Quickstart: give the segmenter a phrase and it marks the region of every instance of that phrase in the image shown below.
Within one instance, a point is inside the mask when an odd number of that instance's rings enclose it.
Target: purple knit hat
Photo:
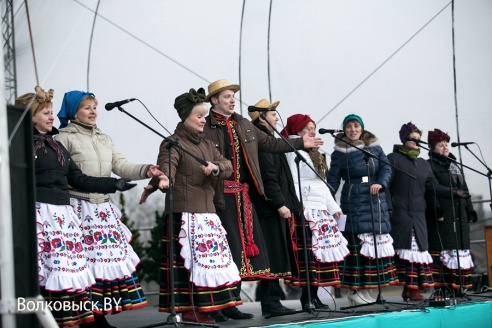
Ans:
[[[413,132],[417,132],[421,135],[422,135],[422,131],[417,128],[412,122],[408,122],[407,124],[403,124],[399,132],[400,139],[403,145],[407,141],[407,137]]]

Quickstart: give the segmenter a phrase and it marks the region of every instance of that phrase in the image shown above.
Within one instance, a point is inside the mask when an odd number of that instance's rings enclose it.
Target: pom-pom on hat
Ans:
[[[434,150],[436,144],[442,141],[450,142],[450,136],[439,129],[434,129],[434,131],[428,131],[428,143],[431,150]]]
[[[266,99],[262,99],[253,106],[254,107],[264,109],[268,109],[274,111],[279,104],[280,102],[281,101],[277,101],[273,103],[271,103]],[[254,111],[256,112],[248,112],[252,122],[259,118],[260,114],[258,111]]]
[[[364,125],[363,121],[361,117],[355,114],[352,114],[348,115],[344,118],[342,126],[343,126],[343,130],[345,130],[345,128],[348,122],[353,120],[358,121],[362,128],[363,131],[364,129]]]
[[[193,109],[196,104],[203,103],[205,100],[205,92],[204,88],[200,88],[196,90],[192,88],[189,91],[178,96],[175,100],[174,107],[177,111],[180,118],[183,123],[189,115]]]
[[[290,135],[297,135],[299,131],[301,131],[309,122],[313,122],[315,125],[315,123],[309,116],[309,115],[300,114],[296,114],[291,116],[287,119],[287,123],[285,127],[281,132],[281,133],[284,137],[288,137]]]
[[[403,145],[407,141],[407,137],[413,132],[417,132],[421,135],[422,135],[422,131],[417,128],[412,122],[408,122],[407,124],[403,124],[399,132],[400,139]]]

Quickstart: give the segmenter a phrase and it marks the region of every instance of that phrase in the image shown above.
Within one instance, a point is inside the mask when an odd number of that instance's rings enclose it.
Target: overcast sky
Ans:
[[[224,78],[241,86],[242,109],[272,95],[272,101],[280,100],[279,112],[285,123],[288,116],[297,113],[309,114],[322,128],[339,128],[346,114],[357,113],[363,118],[366,129],[378,136],[386,153],[392,152],[393,144],[399,143],[398,132],[402,124],[411,121],[424,131],[424,141],[428,131],[438,127],[451,135],[452,140],[473,141],[480,145],[485,162],[492,163],[492,91],[492,2],[485,0],[455,0],[455,38],[457,117],[455,103],[452,34],[453,30],[451,2],[439,0],[307,1],[293,0],[273,1],[270,25],[270,85],[268,77],[268,53],[269,1],[246,1],[240,44],[243,1],[234,0],[196,1],[151,1],[101,0],[91,40],[94,15],[98,1],[45,0],[28,2],[40,85],[46,89],[55,88],[54,110],[58,112],[64,92],[76,89],[94,92],[99,100],[99,127],[111,136],[124,155],[135,163],[155,163],[161,138],[118,110],[104,111],[104,103],[137,97],[171,133],[179,120],[173,106],[175,97],[191,88],[207,87],[209,82]],[[36,81],[25,9],[22,1],[17,0],[15,20],[18,93],[33,92]],[[465,170],[471,193],[490,200],[489,184],[486,177]],[[167,131],[158,126],[138,101],[123,106],[126,110],[167,136]],[[464,148],[462,162],[484,173],[486,169]],[[333,148],[332,136],[324,135],[325,144],[322,149],[329,154]],[[473,145],[469,148],[480,157],[479,149]],[[487,203],[482,207],[490,212]],[[238,100],[237,111],[242,111]],[[459,157],[457,149],[451,151]]]

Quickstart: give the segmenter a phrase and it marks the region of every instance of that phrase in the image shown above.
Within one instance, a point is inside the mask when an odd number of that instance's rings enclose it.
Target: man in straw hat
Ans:
[[[280,301],[283,295],[278,278],[284,278],[292,276],[292,272],[297,272],[297,267],[294,261],[294,251],[290,231],[294,229],[295,221],[294,215],[300,216],[300,204],[297,197],[291,172],[285,154],[275,154],[259,151],[258,155],[266,199],[260,195],[255,188],[251,189],[250,193],[257,212],[262,230],[265,236],[270,236],[265,241],[270,261],[270,273],[275,279],[262,280],[259,289],[261,305],[263,315],[272,314],[283,314],[294,313],[295,310],[284,307]],[[278,120],[276,109],[280,102],[270,103],[267,99],[262,99],[254,105],[254,107],[269,110],[260,116],[260,112],[248,112],[253,124],[259,129],[267,134],[275,136],[273,132]]]
[[[226,158],[231,160],[233,165],[233,173],[227,180],[213,180],[213,186],[215,190],[214,201],[218,214],[222,221],[224,227],[228,233],[227,237],[233,258],[238,267],[242,280],[254,280],[270,278],[269,262],[261,228],[254,208],[249,197],[249,188],[255,188],[263,198],[265,193],[258,158],[258,150],[269,152],[282,153],[293,151],[290,147],[282,141],[259,130],[251,122],[234,111],[235,105],[234,95],[241,87],[236,84],[231,84],[225,80],[218,80],[209,85],[206,100],[211,103],[210,113],[206,120],[204,131],[205,138],[212,140],[221,154]],[[222,311],[213,313],[214,319],[219,322],[229,319],[251,319],[253,315],[240,312],[237,308],[233,307]],[[307,136],[303,139],[294,140],[293,144],[297,149],[318,147],[323,144],[322,139]]]

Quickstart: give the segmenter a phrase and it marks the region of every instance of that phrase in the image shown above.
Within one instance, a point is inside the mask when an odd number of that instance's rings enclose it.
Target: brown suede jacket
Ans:
[[[180,146],[185,149],[190,153],[206,161],[212,162],[219,167],[219,172],[217,176],[213,174],[207,176],[200,167],[202,165],[193,158],[176,147],[173,147],[171,151],[171,181],[173,184],[173,207],[172,212],[177,213],[187,212],[194,213],[216,213],[213,201],[215,192],[212,183],[225,178],[232,174],[232,164],[219,153],[212,142],[203,138],[203,133],[199,133],[191,130],[181,122],[176,126],[175,133],[169,138],[172,140],[178,140]],[[157,161],[161,171],[169,177],[169,156],[167,146],[167,142],[163,141],[160,146],[160,149]],[[156,178],[152,178],[151,184],[155,186],[158,182]],[[167,194],[166,199],[166,206],[169,199]]]
[[[258,129],[251,121],[236,113],[233,113],[231,118],[236,121],[236,130],[239,137],[242,149],[247,165],[249,171],[254,180],[258,193],[264,197],[264,189],[258,158],[258,151],[277,153],[285,153],[293,151],[289,145],[285,143],[282,139],[271,136]],[[207,116],[204,131],[204,137],[212,141],[219,152],[224,155],[224,132],[213,115],[211,109],[209,115]],[[217,208],[224,209],[224,185],[223,180],[213,180],[212,185],[215,190],[214,203]],[[296,149],[303,149],[304,145],[302,137],[291,141]]]

